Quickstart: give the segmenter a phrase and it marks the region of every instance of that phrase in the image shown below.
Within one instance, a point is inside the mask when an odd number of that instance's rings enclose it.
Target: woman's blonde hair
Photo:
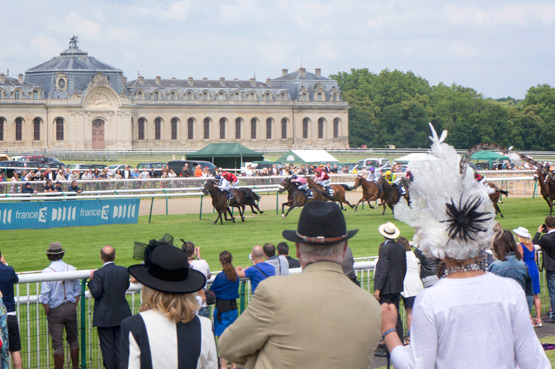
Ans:
[[[143,298],[143,302],[140,308],[140,311],[155,310],[162,312],[171,320],[177,322],[186,323],[192,320],[200,307],[196,298],[196,293],[181,294],[167,293],[155,290],[146,286],[143,286],[142,294]]]

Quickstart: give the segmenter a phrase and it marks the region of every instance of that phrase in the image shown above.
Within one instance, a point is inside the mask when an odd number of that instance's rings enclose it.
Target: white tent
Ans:
[[[325,150],[291,150],[276,160],[283,163],[328,163],[326,162],[335,163],[339,161]]]
[[[434,157],[424,153],[412,153],[399,158],[398,158],[393,161],[401,163],[407,163],[411,161],[428,160],[436,160],[438,159]]]

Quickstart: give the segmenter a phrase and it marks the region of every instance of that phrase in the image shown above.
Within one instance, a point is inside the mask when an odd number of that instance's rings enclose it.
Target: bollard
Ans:
[[[80,298],[81,302],[80,306],[81,326],[80,328],[81,332],[81,368],[86,369],[86,332],[87,334],[86,327],[86,302],[85,293],[86,279],[81,279],[81,296]]]

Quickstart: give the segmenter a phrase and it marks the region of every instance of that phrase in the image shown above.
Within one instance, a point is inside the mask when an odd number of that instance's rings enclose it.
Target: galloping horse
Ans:
[[[343,203],[347,204],[351,208],[355,207],[347,201],[345,197],[345,192],[349,190],[348,185],[335,184],[330,185],[334,192],[333,196],[331,197],[324,195],[326,198],[332,201],[336,201],[340,203],[341,210],[347,210],[343,207]],[[316,184],[311,178],[307,178],[307,181],[309,188],[319,191],[323,194],[327,192],[321,184]]]
[[[496,215],[498,214],[502,217],[504,217],[498,205],[499,199],[501,194],[502,194],[508,197],[509,193],[506,191],[499,188],[494,184],[492,183],[486,182],[485,184],[492,188],[495,191],[491,193],[490,192],[489,196],[492,203],[495,209],[496,213]]]
[[[555,178],[549,174],[549,168],[546,169],[541,167],[536,170],[535,177],[539,184],[541,190],[541,194],[544,199],[547,203],[550,208],[550,217],[553,212],[553,207],[555,199]]]
[[[259,214],[264,214],[263,213],[263,211],[259,209],[257,203],[260,199],[259,195],[255,193],[252,189],[243,187],[241,187],[237,189],[240,190],[243,194],[243,198],[244,200],[243,205],[248,206],[250,206],[252,213],[257,214],[258,214],[254,209],[255,208],[258,210]],[[244,214],[244,209],[243,212]]]
[[[382,215],[384,215],[386,208],[386,204],[394,213],[393,206],[399,202],[401,196],[395,186],[389,183],[385,178],[386,177],[381,177],[378,181],[378,185],[381,185],[382,189],[382,203],[379,205],[383,206],[383,210]],[[404,182],[403,184],[407,192],[404,196],[403,196],[409,205],[410,207],[410,199],[408,195],[408,187],[408,183]]]
[[[357,211],[358,205],[362,202],[367,202],[370,208],[375,208],[371,205],[371,201],[377,201],[379,194],[379,187],[375,182],[371,182],[367,181],[364,177],[359,175],[355,180],[354,184],[353,189],[357,189],[361,185],[363,189],[363,197],[359,200],[355,206],[355,212]]]
[[[210,195],[212,198],[212,203],[213,207],[217,210],[218,216],[214,222],[215,225],[219,219],[222,225],[223,225],[222,213],[224,216],[226,221],[228,220],[227,213],[231,216],[231,220],[235,223],[235,218],[233,216],[229,207],[238,207],[242,222],[244,222],[244,216],[243,193],[240,191],[235,189],[231,189],[234,198],[229,201],[229,204],[227,197],[222,191],[218,189],[213,180],[207,180],[203,189],[203,193],[207,196]]]
[[[297,187],[294,183],[292,183],[290,178],[285,178],[287,179],[282,180],[280,184],[283,188],[279,190],[279,193],[283,193],[286,189],[288,192],[288,201],[282,204],[282,217],[285,218],[293,208],[298,207],[304,206],[307,202],[316,201],[324,201],[324,197],[321,192],[316,190],[312,190],[313,194],[313,199],[307,199],[304,192]],[[290,207],[284,215],[284,208],[286,205]]]

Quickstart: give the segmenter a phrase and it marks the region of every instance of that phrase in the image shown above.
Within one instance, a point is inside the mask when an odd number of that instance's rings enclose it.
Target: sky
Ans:
[[[485,97],[500,98],[509,96],[519,99],[524,98],[528,89],[539,84],[555,85],[555,2],[534,0],[521,1],[495,0],[466,1],[462,0],[243,0],[80,0],[76,1],[0,0],[3,30],[0,45],[0,71],[15,76],[58,55],[67,48],[71,36],[78,35],[80,48],[100,60],[122,70],[129,80],[135,79],[139,73],[145,77],[212,79],[248,79],[254,76],[260,81],[280,76],[283,68],[293,71],[303,66],[310,71],[320,67],[324,76],[349,71],[353,68],[367,68],[375,74],[385,69],[412,72],[433,84],[454,84],[475,89]]]

